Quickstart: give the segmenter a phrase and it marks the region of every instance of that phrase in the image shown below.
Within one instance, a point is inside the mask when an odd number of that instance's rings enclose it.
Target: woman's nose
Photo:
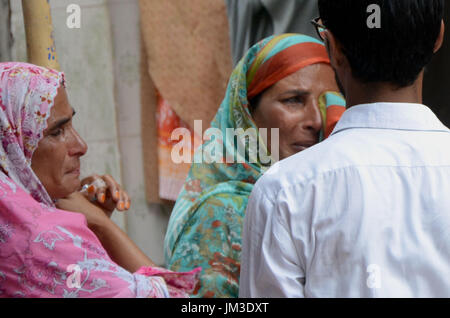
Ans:
[[[72,134],[73,138],[69,151],[70,155],[75,156],[82,156],[87,153],[88,148],[87,144],[85,142],[74,128],[72,128]]]
[[[321,114],[318,103],[312,103],[307,111],[305,123],[305,129],[306,129],[316,134],[317,133],[322,129],[323,123],[322,115]]]

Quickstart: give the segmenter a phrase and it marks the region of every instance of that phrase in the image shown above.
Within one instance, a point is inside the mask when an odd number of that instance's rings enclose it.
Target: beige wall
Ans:
[[[78,111],[73,123],[89,146],[88,154],[82,159],[83,176],[93,173],[110,174],[124,186],[132,197],[132,208],[126,213],[115,212],[114,219],[130,236],[157,264],[163,265],[163,240],[169,216],[168,208],[158,205],[147,205],[145,198],[141,144],[140,111],[140,74],[139,70],[140,52],[138,0],[51,0],[52,16],[55,33],[55,40],[61,68],[65,73],[68,84],[68,93],[72,106]],[[26,46],[20,0],[11,0],[12,18],[11,27],[14,38],[12,50],[12,60],[26,61]],[[81,8],[81,29],[69,29],[66,25],[68,14],[65,10],[69,4],[78,4]]]
[[[108,0],[108,6],[111,14],[114,54],[114,72],[116,80],[115,96],[117,105],[120,150],[122,161],[122,169],[123,183],[133,197],[133,212],[128,214],[127,222],[129,235],[156,263],[163,265],[163,242],[170,213],[170,208],[156,204],[148,205],[146,201],[142,147],[141,129],[140,72],[140,28],[138,0]]]
[[[10,52],[11,41],[12,39],[10,35],[10,27],[9,8],[10,10],[9,4],[9,0],[0,0],[0,61],[8,61],[11,59]]]

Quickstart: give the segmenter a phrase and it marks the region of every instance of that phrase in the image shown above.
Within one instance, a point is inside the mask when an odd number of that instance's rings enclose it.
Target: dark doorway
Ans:
[[[439,52],[434,57],[431,64],[428,67],[425,72],[424,89],[424,104],[432,108],[442,122],[448,127],[450,127],[450,3],[446,3],[445,14],[445,20],[447,29],[443,46]]]

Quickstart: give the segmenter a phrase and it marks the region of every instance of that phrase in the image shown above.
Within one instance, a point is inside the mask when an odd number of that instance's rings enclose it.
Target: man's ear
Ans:
[[[329,32],[331,31],[325,30],[326,34],[325,39],[326,46],[330,59],[331,64],[334,69],[341,67],[345,64],[347,60],[344,54],[342,49],[342,45],[340,43],[336,38],[333,33]]]
[[[434,52],[435,53],[441,48],[444,40],[445,30],[445,25],[444,20],[442,20],[441,25],[441,29],[438,37],[435,43]]]

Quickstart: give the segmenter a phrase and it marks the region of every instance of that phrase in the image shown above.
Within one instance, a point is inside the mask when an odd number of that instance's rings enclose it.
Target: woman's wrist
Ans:
[[[90,208],[92,213],[90,213],[91,217],[87,218],[88,227],[98,236],[104,233],[108,232],[108,231],[114,224],[108,216],[104,213],[102,209],[94,205],[93,204]]]
[[[147,266],[154,267],[155,265],[153,261],[147,257],[127,235],[121,229],[121,228],[108,218],[105,219],[93,224],[91,229],[98,238],[102,245],[108,253],[108,254],[114,262],[131,272],[136,272],[140,267]]]

